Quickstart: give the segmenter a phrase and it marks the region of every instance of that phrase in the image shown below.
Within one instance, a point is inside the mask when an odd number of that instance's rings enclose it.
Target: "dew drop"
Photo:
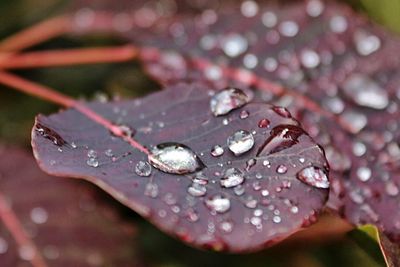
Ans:
[[[278,224],[279,223],[281,222],[281,217],[279,216],[274,216],[273,218],[273,222]]]
[[[222,49],[227,56],[232,57],[236,57],[244,53],[248,48],[248,40],[241,35],[236,33],[231,33],[224,37],[221,44]]]
[[[343,85],[343,88],[346,94],[352,98],[358,105],[376,109],[382,109],[386,108],[389,104],[389,97],[386,90],[384,89],[377,83],[369,77],[363,74],[354,74],[347,78]]]
[[[305,183],[314,187],[321,188],[329,188],[329,181],[327,176],[324,171],[320,168],[312,166],[303,169],[299,172],[297,174],[297,178],[301,181]]]
[[[278,19],[275,13],[268,11],[264,13],[261,18],[262,20],[263,25],[268,28],[271,28],[277,25]]]
[[[315,51],[311,50],[305,50],[301,53],[300,58],[301,62],[304,67],[309,68],[316,68],[320,63],[320,58],[318,54]]]
[[[254,1],[249,0],[244,2],[243,2],[241,6],[241,13],[246,17],[254,17],[257,13],[259,9],[258,4]]]
[[[234,190],[233,188],[235,194],[238,196],[240,196],[244,194],[245,190],[245,188],[243,186],[239,185],[235,187],[234,186]]]
[[[254,165],[255,167],[256,161],[256,159],[252,158],[246,161],[246,171],[249,171]]]
[[[211,150],[211,155],[214,157],[218,157],[222,155],[223,155],[224,151],[223,147],[219,145],[215,145]]]
[[[332,32],[338,33],[342,33],[346,31],[348,27],[348,24],[346,18],[342,16],[337,15],[332,17],[329,22],[330,30],[331,28]]]
[[[399,189],[398,187],[394,182],[390,181],[386,183],[385,188],[386,193],[390,196],[394,196],[393,197],[398,195],[400,190]]]
[[[287,172],[288,168],[284,165],[279,165],[277,168],[276,172],[280,174],[285,174]]]
[[[148,162],[140,161],[136,164],[135,169],[135,171],[137,175],[144,177],[147,177],[151,175],[151,166]]]
[[[225,115],[232,111],[241,107],[248,103],[250,99],[241,89],[228,87],[218,92],[211,98],[210,103],[210,108],[213,114],[217,116]]]
[[[230,151],[231,151],[237,156],[242,154],[250,150],[254,145],[254,138],[252,134],[247,131],[243,130],[239,130],[232,135],[228,137],[227,142],[228,147]]]
[[[367,56],[378,50],[381,46],[381,40],[376,36],[363,31],[359,31],[355,33],[354,38],[355,45],[358,53],[363,56]]]
[[[293,21],[289,20],[291,21],[286,21],[282,22],[279,26],[279,30],[282,35],[288,37],[293,37],[298,34],[299,28],[299,27],[297,23]]]
[[[317,17],[321,15],[324,9],[324,4],[319,0],[311,0],[307,3],[306,10],[307,14],[312,17]]]
[[[149,163],[154,167],[162,171],[167,173],[178,174],[183,174],[192,173],[200,170],[204,168],[205,166],[199,158],[190,148],[185,145],[177,143],[167,142],[169,143],[163,143],[158,145],[151,150],[151,153],[148,157]]]
[[[40,207],[36,207],[32,209],[30,213],[30,217],[33,222],[37,224],[41,224],[45,223],[48,219],[48,214],[46,210],[44,208]]]
[[[158,185],[153,183],[148,183],[145,188],[145,192],[144,193],[145,195],[150,197],[155,198],[158,196],[159,188],[158,190]]]
[[[86,162],[88,166],[93,167],[95,168],[99,166],[99,163],[97,159],[95,158],[88,158]]]
[[[207,190],[207,189],[204,185],[196,183],[193,183],[188,189],[188,193],[193,196],[196,197],[204,196],[206,194]]]
[[[220,228],[222,232],[227,233],[231,233],[233,230],[233,223],[229,221],[224,221],[220,223],[219,228]]]
[[[220,183],[222,187],[229,188],[237,186],[243,183],[245,178],[244,177],[243,173],[238,169],[236,168],[229,168],[225,173],[223,178],[221,178]]]
[[[341,116],[342,119],[350,126],[349,130],[354,134],[358,133],[367,125],[368,121],[367,116],[362,113],[361,113],[354,111],[345,111]]]
[[[230,200],[227,198],[220,195],[216,195],[212,197],[205,200],[205,203],[206,205],[212,212],[223,213],[227,212],[230,208]]]
[[[239,119],[245,119],[249,117],[249,112],[245,110],[242,110],[240,113],[239,117],[241,118]]]
[[[267,119],[261,119],[258,124],[258,127],[261,128],[265,128],[269,127],[270,123],[271,122]]]
[[[368,181],[371,177],[371,170],[367,167],[359,167],[357,170],[357,175],[360,180],[364,182]]]

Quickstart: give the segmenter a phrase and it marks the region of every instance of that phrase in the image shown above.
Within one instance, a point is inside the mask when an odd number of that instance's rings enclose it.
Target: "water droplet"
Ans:
[[[293,21],[283,21],[279,26],[279,30],[282,35],[288,37],[293,37],[298,34],[299,28],[299,27],[297,23]]]
[[[240,113],[240,119],[245,119],[249,117],[249,112],[245,110],[242,110]]]
[[[233,223],[229,221],[225,221],[221,222],[219,226],[222,232],[223,231],[225,233],[231,233],[233,230]]]
[[[253,217],[250,219],[250,223],[255,226],[257,226],[261,225],[262,220],[260,219],[262,218],[257,217]]]
[[[321,1],[317,0],[311,0],[307,3],[306,7],[306,11],[309,16],[313,17],[317,17],[321,15],[324,9],[324,5]]]
[[[219,145],[215,145],[211,150],[211,155],[215,157],[219,157],[219,156],[223,155],[224,151],[223,147]]]
[[[279,216],[274,216],[273,218],[273,222],[278,224],[279,223],[281,222],[281,217]]]
[[[151,166],[148,162],[140,161],[136,164],[135,169],[135,171],[137,175],[144,177],[147,177],[151,175]]]
[[[363,74],[353,74],[348,78],[346,79],[343,85],[343,88],[346,94],[352,98],[357,104],[363,106],[376,109],[383,109],[387,107],[389,103],[389,97],[386,90],[384,89],[377,83],[369,77]]]
[[[316,68],[320,63],[320,58],[318,54],[315,51],[307,49],[302,52],[300,58],[301,62],[305,68]]]
[[[270,135],[263,145],[259,149],[256,156],[261,156],[276,153],[285,149],[289,148],[298,143],[298,138],[304,134],[304,130],[297,126],[291,125],[278,125],[271,130]]]
[[[398,187],[394,182],[390,181],[386,183],[385,188],[386,193],[390,196],[397,196],[399,193],[399,189]]]
[[[231,33],[224,37],[222,41],[221,46],[225,54],[230,57],[236,57],[244,53],[248,48],[248,40],[241,35],[236,33]]]
[[[376,36],[368,33],[364,31],[359,31],[354,34],[354,40],[356,48],[358,53],[363,56],[367,56],[378,50],[381,46],[381,40]]]
[[[253,54],[246,54],[243,58],[243,63],[245,67],[249,69],[253,69],[257,66],[258,62],[258,57]]]
[[[158,195],[159,190],[158,189],[158,185],[153,183],[150,183],[146,184],[144,195],[145,194],[147,196],[154,198],[156,198]]]
[[[258,203],[257,200],[250,197],[250,198],[247,199],[246,204],[245,202],[246,207],[253,209],[256,208]]]
[[[36,207],[32,209],[30,213],[30,217],[33,222],[37,224],[41,224],[45,223],[48,219],[48,214],[46,210],[44,208],[40,207]]]
[[[221,178],[220,182],[221,186],[227,188],[234,187],[243,183],[245,178],[244,177],[243,173],[238,169],[236,168],[229,168],[225,173],[223,178]]]
[[[207,189],[204,185],[196,183],[193,183],[188,189],[188,193],[193,196],[198,197],[206,195]]]
[[[269,28],[275,27],[278,21],[277,16],[272,12],[268,11],[264,13],[261,18],[262,20],[263,25]]]
[[[205,203],[206,205],[212,212],[223,213],[227,212],[230,208],[230,200],[227,198],[220,195],[217,195],[205,200]]]
[[[349,126],[350,127],[349,130],[354,134],[358,133],[367,125],[368,121],[367,117],[363,114],[355,111],[345,111],[341,116],[341,117]]]
[[[290,209],[291,213],[295,214],[298,213],[299,210],[297,206],[292,206]]]
[[[354,154],[355,155],[359,157],[363,156],[366,152],[367,148],[366,148],[365,144],[364,144],[360,142],[356,142],[353,144],[353,148],[352,150]]]
[[[30,261],[34,258],[36,253],[35,254],[35,249],[30,245],[23,245],[18,248],[18,253],[20,257],[20,258],[26,261]]]
[[[200,170],[206,166],[202,162],[192,150],[188,147],[182,144],[169,142],[170,143],[163,143],[158,145],[151,150],[151,153],[148,157],[150,164],[154,167],[162,171],[167,173],[178,174],[183,174],[192,173]]]
[[[210,108],[212,112],[215,116],[219,116],[227,114],[233,110],[237,109],[243,106],[249,102],[249,97],[241,89],[228,87],[218,92],[211,98],[210,103]]]
[[[368,167],[359,167],[357,170],[357,175],[360,180],[364,182],[368,181],[371,177],[372,172],[371,171]]]
[[[66,144],[66,141],[57,133],[53,130],[39,123],[36,123],[35,128],[36,132],[38,133],[45,138],[48,139],[53,142],[53,144],[57,145],[58,146],[62,146]]]
[[[270,123],[271,122],[267,119],[261,119],[258,124],[258,127],[261,128],[265,128],[269,127]]]
[[[248,151],[253,147],[254,143],[254,138],[252,134],[247,131],[243,130],[239,130],[229,137],[228,136],[227,142],[228,148],[237,156],[242,154]]]
[[[108,157],[113,157],[114,155],[112,149],[108,149],[103,153]]]
[[[336,15],[338,16],[334,16],[330,19],[329,24],[331,30],[336,33],[342,33],[346,31],[348,27],[348,24],[346,18],[342,16]]]
[[[208,183],[208,178],[201,173],[197,173],[193,179],[193,183],[196,183],[202,185],[207,185]]]
[[[247,161],[246,162],[246,171],[249,171],[254,165],[255,167],[256,162],[257,161],[253,158],[252,158]]]
[[[276,59],[269,57],[270,58],[266,58],[264,62],[264,67],[266,71],[271,72],[275,71],[277,69],[278,65],[278,63]]]
[[[233,188],[235,194],[239,196],[243,195],[245,191],[245,188],[243,186],[239,185],[235,187],[234,186],[234,190]]]
[[[299,172],[297,174],[297,178],[303,182],[314,187],[321,188],[329,188],[329,181],[327,176],[324,171],[320,168],[312,166],[303,169]]]
[[[247,0],[249,1],[244,1],[241,5],[241,13],[246,17],[254,17],[257,13],[259,9],[258,4],[254,1]]]
[[[95,158],[88,158],[86,162],[88,166],[93,167],[95,168],[99,166],[99,163],[97,159]]]
[[[136,130],[127,125],[119,125],[119,129],[120,129],[123,136],[126,137],[133,137],[135,135],[136,131]]]
[[[277,173],[281,174],[285,174],[287,172],[288,168],[284,165],[280,165],[278,166],[276,172],[277,170]]]

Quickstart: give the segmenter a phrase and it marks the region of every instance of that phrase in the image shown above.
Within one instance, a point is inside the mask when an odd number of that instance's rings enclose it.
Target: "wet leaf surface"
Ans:
[[[111,201],[109,197],[89,184],[62,178],[49,177],[40,170],[30,154],[20,149],[1,146],[0,151],[1,159],[0,166],[0,181],[1,193],[5,195],[7,202],[34,243],[48,266],[143,266],[136,247],[137,238],[135,225],[132,220],[124,219],[121,215],[126,212],[126,208]],[[0,220],[0,260],[1,266],[31,266],[29,261],[33,256],[29,247],[19,247],[8,228]]]
[[[96,184],[120,201],[148,219],[161,229],[195,246],[235,252],[251,251],[270,245],[315,222],[317,215],[326,202],[328,191],[316,183],[321,180],[329,187],[328,170],[323,152],[288,113],[277,112],[277,108],[263,103],[251,102],[244,106],[235,108],[225,116],[213,116],[210,107],[210,102],[216,92],[201,85],[181,84],[141,99],[106,103],[88,103],[89,107],[109,120],[129,130],[133,137],[152,152],[149,156],[135,149],[122,139],[112,135],[109,131],[75,110],[71,109],[46,117],[38,116],[32,135],[35,155],[41,168],[53,175],[84,178]],[[227,140],[238,131],[247,131],[253,140],[252,144],[240,135],[233,138],[233,142]],[[308,180],[298,179],[297,174],[307,168],[315,168],[322,172],[307,172]],[[276,148],[282,145],[282,149],[272,149],[264,144],[267,139]],[[233,153],[232,147],[245,149],[238,156]],[[212,152],[217,144],[224,152],[216,154]],[[259,127],[259,122],[268,119],[268,126]],[[251,96],[251,91],[245,89],[246,95]],[[262,145],[262,154],[256,154]],[[50,138],[43,133],[53,133]],[[243,116],[243,110],[248,114]]]
[[[196,15],[183,12],[165,14],[149,7],[153,20],[144,25],[133,22],[121,35],[144,47],[142,58],[149,73],[157,80],[165,84],[173,84],[181,80],[201,81],[221,87],[235,83],[263,89],[255,97],[288,108],[295,118],[299,119],[309,133],[325,148],[332,170],[329,206],[336,210],[354,224],[374,223],[394,240],[400,241],[400,215],[399,211],[400,195],[400,175],[399,168],[400,148],[399,123],[400,81],[399,74],[400,58],[398,53],[400,46],[398,38],[370,22],[364,17],[355,13],[346,6],[331,2],[326,3],[314,0],[289,4],[258,4],[252,1],[234,4],[220,3],[217,8],[206,0]],[[263,79],[283,85],[288,90],[275,90],[267,85]],[[299,95],[305,96],[307,101],[298,101]],[[148,45],[162,50],[149,50]],[[143,9],[136,10],[138,17]],[[315,103],[320,109],[316,112]]]

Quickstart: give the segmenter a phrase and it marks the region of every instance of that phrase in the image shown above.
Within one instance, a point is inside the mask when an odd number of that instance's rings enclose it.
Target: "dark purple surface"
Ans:
[[[107,196],[91,185],[69,179],[51,177],[45,174],[40,170],[30,154],[20,149],[0,146],[0,187],[13,211],[38,249],[48,266],[58,266],[62,267],[75,266],[144,266],[136,248],[137,237],[136,228],[132,220],[123,219],[120,212],[125,210],[121,205],[112,204]],[[1,220],[0,223],[0,265],[4,267],[25,266],[32,266],[29,262],[29,253],[23,252]]]
[[[250,251],[270,245],[312,223],[327,200],[328,190],[315,188],[296,179],[296,173],[310,165],[326,170],[326,162],[323,152],[306,133],[298,134],[293,145],[270,154],[265,150],[258,158],[256,154],[258,149],[270,135],[270,130],[279,125],[298,125],[297,121],[289,117],[283,117],[267,104],[253,102],[224,116],[214,118],[209,108],[211,89],[200,85],[181,84],[141,99],[109,103],[88,103],[88,106],[111,121],[127,126],[135,131],[135,139],[145,146],[149,147],[166,142],[177,142],[188,146],[198,155],[206,167],[202,172],[209,179],[206,196],[200,197],[191,196],[187,191],[194,175],[174,175],[165,173],[153,168],[150,177],[139,177],[134,170],[138,161],[147,161],[147,156],[119,138],[111,135],[109,131],[75,110],[71,109],[47,117],[38,115],[36,124],[49,128],[67,142],[61,146],[56,145],[51,139],[42,135],[34,128],[32,135],[35,155],[41,168],[50,174],[71,177],[82,177],[96,184],[120,201],[130,207],[166,232],[179,237],[191,245],[235,252]],[[246,130],[254,133],[255,145],[250,151],[240,156],[234,156],[228,149],[226,143],[227,137],[238,130]],[[245,175],[246,179],[242,186],[245,192],[240,196],[236,195],[234,189],[221,187],[219,179],[225,170],[233,167],[240,169]],[[220,194],[230,200],[230,209],[224,213],[211,213],[205,204],[205,200]],[[221,157],[214,157],[209,153],[214,145],[222,145],[225,151]],[[89,150],[96,153],[97,168],[87,164]],[[269,128],[258,128],[258,122],[266,117],[270,122]],[[288,169],[286,173],[280,174],[276,172],[279,165],[285,165]],[[246,162],[250,159],[255,159],[257,163],[246,171]],[[250,113],[246,119],[241,119],[240,114],[244,109]],[[270,167],[262,165],[264,160],[269,160]],[[228,125],[223,124],[224,120],[228,120]],[[226,231],[231,225],[232,231]]]

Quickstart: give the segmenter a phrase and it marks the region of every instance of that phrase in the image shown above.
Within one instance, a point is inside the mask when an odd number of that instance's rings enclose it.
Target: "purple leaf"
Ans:
[[[136,237],[136,226],[130,221],[122,218],[120,212],[122,207],[111,203],[105,194],[91,186],[77,181],[51,177],[39,170],[31,155],[19,149],[8,147],[1,147],[0,152],[1,159],[0,166],[0,201],[6,200],[9,207],[16,216],[24,231],[17,232],[19,240],[25,231],[47,266],[104,266],[143,266],[135,247]],[[11,225],[13,229],[9,229],[0,216],[0,261],[2,266],[32,266],[28,263],[35,257],[31,246],[20,246],[15,239],[16,224]],[[1,198],[4,193],[5,199]],[[5,211],[0,209],[0,213]],[[34,266],[44,266],[38,264]]]
[[[400,96],[399,55],[400,43],[398,39],[370,22],[364,17],[356,14],[346,6],[330,2],[326,3],[314,0],[281,5],[271,4],[258,4],[252,1],[246,1],[242,4],[221,4],[220,8],[215,10],[205,9],[195,15],[183,12],[176,16],[169,14],[165,17],[153,10],[157,19],[147,25],[133,24],[133,29],[120,34],[143,47],[142,58],[149,73],[157,80],[165,84],[172,84],[182,80],[200,81],[219,87],[235,84],[240,84],[262,89],[255,97],[280,106],[285,106],[300,120],[307,131],[326,149],[328,160],[333,170],[329,205],[354,224],[374,223],[394,240],[400,241],[400,215],[399,211],[400,193],[399,160],[400,156],[399,113]],[[286,89],[273,84],[269,81],[284,85]]]
[[[165,231],[182,239],[193,246],[238,252],[255,250],[272,244],[313,223],[326,202],[328,191],[327,166],[323,152],[288,113],[283,114],[278,108],[262,103],[251,102],[243,106],[234,101],[224,102],[233,109],[226,115],[214,116],[210,108],[210,101],[222,93],[200,85],[181,84],[141,99],[108,103],[87,103],[88,107],[109,120],[130,129],[135,139],[150,150],[151,154],[147,155],[132,147],[122,139],[114,136],[106,129],[92,121],[73,108],[47,117],[38,115],[32,135],[32,143],[37,160],[42,169],[53,175],[84,178],[94,183]],[[41,134],[44,126],[64,140],[64,146]],[[251,99],[252,93],[245,89],[245,94]],[[273,150],[265,141],[272,143]],[[228,97],[221,100],[233,100]]]

